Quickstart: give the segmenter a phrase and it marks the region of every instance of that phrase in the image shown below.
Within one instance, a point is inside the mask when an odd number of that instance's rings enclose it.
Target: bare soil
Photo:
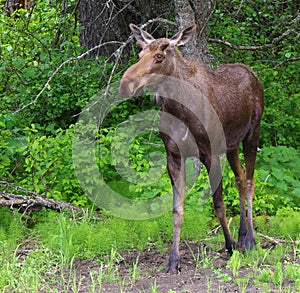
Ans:
[[[122,259],[115,264],[116,270],[110,273],[110,279],[103,278],[101,283],[102,289],[98,284],[95,292],[157,292],[161,293],[174,292],[196,293],[201,292],[267,292],[256,285],[254,281],[257,276],[248,268],[239,268],[238,276],[234,277],[231,270],[226,267],[229,257],[225,251],[219,252],[215,252],[205,247],[210,259],[210,264],[206,267],[201,261],[201,258],[197,263],[193,257],[199,255],[199,244],[185,242],[181,244],[181,264],[180,269],[177,274],[164,273],[164,268],[168,260],[168,254],[162,253],[153,248],[142,252],[136,250],[121,253]],[[91,280],[91,272],[97,272],[101,271],[101,265],[98,259],[88,260],[76,259],[73,265],[73,269],[76,273],[76,280],[81,280],[77,287],[79,292],[90,292]],[[237,283],[237,278],[244,281],[244,285],[239,286]],[[269,292],[277,292],[270,283]],[[69,279],[71,272],[66,270],[66,280]],[[133,267],[137,262],[136,274],[134,275]],[[113,274],[115,274],[115,280],[113,280]]]

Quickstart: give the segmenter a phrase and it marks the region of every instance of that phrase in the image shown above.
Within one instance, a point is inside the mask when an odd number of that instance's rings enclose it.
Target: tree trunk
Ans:
[[[197,32],[195,38],[188,43],[183,50],[184,56],[189,57],[197,57],[201,58],[206,65],[211,68],[212,67],[213,59],[211,55],[209,54],[209,50],[205,32],[207,23],[215,8],[216,0],[192,0],[188,1],[184,0],[174,0],[175,4],[176,21],[177,21],[179,29],[181,29],[195,22],[197,26]]]
[[[183,49],[184,56],[189,57],[199,57],[211,68],[213,59],[209,53],[208,45],[205,33],[205,29],[209,19],[215,7],[216,0],[168,0],[156,1],[138,0],[134,1],[130,0],[117,0],[113,1],[107,0],[96,0],[92,1],[86,0],[81,0],[78,5],[80,22],[84,27],[80,35],[81,44],[88,49],[90,49],[102,43],[112,41],[125,41],[131,33],[128,27],[129,23],[134,23],[138,25],[143,24],[152,19],[160,18],[161,19],[166,19],[175,14],[179,30],[192,23],[197,23],[197,35]],[[116,43],[110,45],[104,46],[99,49],[92,52],[91,56],[97,57],[102,55],[113,60],[114,54],[119,47]],[[153,30],[147,28],[151,33],[158,28],[156,24]]]
[[[22,8],[27,10],[29,9],[35,5],[35,3],[34,1],[24,0],[7,0],[9,1],[5,1],[3,8],[3,9],[9,16],[14,12],[17,10]]]
[[[130,34],[129,24],[132,23],[139,25],[143,24],[150,20],[158,17],[163,18],[168,18],[169,16],[174,14],[173,0],[152,1],[142,0],[117,0],[113,1],[107,0],[96,0],[92,1],[88,0],[81,0],[78,5],[79,13],[79,19],[84,28],[81,32],[80,37],[81,45],[89,49],[90,49],[102,43],[113,41],[125,41]],[[107,58],[112,57],[119,46],[115,44],[101,47],[99,50],[95,50],[90,54],[93,56],[106,56]]]

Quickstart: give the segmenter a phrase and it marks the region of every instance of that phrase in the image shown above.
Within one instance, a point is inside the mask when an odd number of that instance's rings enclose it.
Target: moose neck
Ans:
[[[174,72],[170,75],[172,76],[179,79],[184,80],[188,80],[195,75],[197,71],[197,66],[196,68],[195,60],[189,59],[184,58],[179,50],[177,49],[175,53],[174,60]],[[200,63],[198,62],[196,62],[196,63]]]
[[[158,91],[155,96],[155,100],[156,104],[162,104],[162,110],[167,112],[172,113],[178,117],[184,112],[183,105],[190,104],[191,109],[196,106],[200,107],[201,100],[195,98],[199,92],[206,94],[208,90],[208,86],[209,72],[203,62],[198,59],[190,59],[184,58],[179,50],[176,50],[174,56],[172,57],[173,69],[169,75],[170,77],[170,83],[163,83],[162,90],[160,93],[160,86]]]

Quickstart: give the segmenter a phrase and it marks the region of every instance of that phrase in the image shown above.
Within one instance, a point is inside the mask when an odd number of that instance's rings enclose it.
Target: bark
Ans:
[[[63,201],[55,200],[51,198],[46,198],[42,196],[35,192],[5,181],[0,181],[0,186],[5,187],[0,193],[0,206],[7,206],[11,208],[17,208],[21,212],[27,212],[40,211],[43,207],[60,212],[64,210],[70,210],[76,212],[83,211],[80,207],[67,203]],[[18,194],[14,193],[18,191]],[[13,190],[13,192],[9,190]]]
[[[3,10],[7,12],[8,15],[10,15],[17,10],[22,8],[27,10],[34,6],[35,5],[35,1],[31,0],[32,1],[24,0],[9,0],[4,2]]]
[[[15,11],[18,9],[19,9],[19,1],[17,0],[10,0],[6,1],[4,5],[3,10],[6,11],[7,14],[10,15]]]
[[[214,11],[216,0],[192,0],[188,1],[184,0],[174,0],[175,4],[176,20],[178,24],[179,30],[195,22],[197,26],[197,32],[194,38],[182,49],[184,56],[189,57],[197,57],[201,59],[207,66],[211,68],[213,61],[213,57],[209,53],[208,43],[206,37],[206,27],[210,17]]]
[[[170,14],[174,14],[174,9],[171,0],[155,1],[139,0],[135,1],[131,0],[117,0],[113,1],[109,0],[96,0],[92,1],[88,0],[81,0],[78,6],[80,23],[84,28],[81,32],[80,37],[81,45],[89,49],[90,49],[102,43],[113,41],[125,41],[130,34],[129,23],[134,23],[138,25],[145,23],[150,19],[159,17],[164,18],[168,18]],[[119,45],[113,44],[93,51],[90,55],[95,57],[100,56],[105,56],[112,59]]]
[[[135,0],[117,0],[113,1],[109,0],[80,0],[78,5],[79,13],[79,19],[84,28],[81,32],[80,39],[83,46],[90,49],[102,43],[112,41],[125,41],[131,33],[128,27],[129,23],[133,23],[139,25],[147,23],[152,19],[163,18],[167,19],[176,14],[176,19],[179,30],[192,23],[197,23],[197,34],[193,40],[183,48],[183,54],[188,57],[200,57],[210,68],[213,60],[209,53],[207,39],[206,41],[205,29],[209,19],[214,9],[216,0],[165,0],[159,1]],[[119,46],[113,43],[112,45],[99,48],[91,53],[92,56],[104,56],[113,58],[115,53]],[[147,30],[156,37],[157,23],[151,27],[147,26]]]

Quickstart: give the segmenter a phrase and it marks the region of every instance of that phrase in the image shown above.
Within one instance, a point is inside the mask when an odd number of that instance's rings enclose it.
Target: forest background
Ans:
[[[1,24],[0,135],[0,149],[1,157],[0,172],[3,188],[7,188],[7,181],[47,197],[65,201],[87,208],[92,204],[82,190],[74,170],[72,158],[72,144],[75,124],[82,110],[92,98],[112,83],[119,81],[126,68],[137,59],[138,50],[130,38],[128,23],[133,22],[144,27],[155,36],[170,35],[177,31],[176,20],[176,8],[173,1],[166,1],[159,5],[154,1],[107,1],[52,1],[26,2],[26,7],[8,11],[7,2],[2,1]],[[300,207],[299,152],[300,145],[299,50],[299,4],[295,1],[221,1],[215,3],[207,20],[206,38],[209,45],[209,63],[213,67],[223,63],[243,63],[252,67],[262,81],[265,91],[265,110],[261,127],[261,139],[256,171],[257,186],[255,213],[273,215],[280,208],[287,207],[296,208]],[[111,188],[130,198],[149,199],[163,194],[170,185],[166,172],[154,185],[133,184],[123,179],[116,171],[111,155],[111,143],[117,141],[115,134],[118,126],[132,114],[153,108],[150,96],[124,102],[112,109],[105,119],[98,135],[101,151],[98,164],[100,171]],[[129,164],[138,174],[147,173],[152,165],[151,152],[164,152],[158,133],[137,135],[129,148]],[[225,200],[232,214],[238,212],[238,200],[235,194],[233,177],[225,165],[224,187]],[[207,189],[207,180],[199,178],[189,200],[202,206],[202,202],[196,201],[197,191]],[[128,137],[133,135],[129,130]]]
[[[78,292],[100,292],[105,283],[112,292],[122,291],[126,286],[137,289],[137,280],[143,273],[145,284],[139,287],[140,292],[157,292],[157,286],[164,284],[168,291],[175,283],[153,270],[161,271],[172,235],[171,201],[167,214],[156,217],[159,205],[148,204],[146,213],[139,216],[142,221],[122,219],[94,205],[90,198],[96,188],[101,195],[101,188],[89,183],[99,181],[100,176],[111,190],[136,203],[154,202],[172,189],[166,170],[165,150],[156,129],[150,128],[143,132],[128,126],[157,121],[159,108],[154,108],[151,95],[130,99],[109,108],[101,125],[94,133],[97,173],[87,161],[81,165],[80,173],[87,175],[79,180],[74,165],[74,141],[79,124],[78,120],[95,98],[101,99],[115,90],[125,70],[138,59],[138,49],[132,39],[128,25],[131,22],[141,26],[156,37],[171,36],[190,21],[198,24],[198,43],[191,55],[199,53],[207,65],[213,68],[222,63],[242,63],[252,67],[263,84],[265,92],[265,109],[261,125],[261,137],[255,172],[256,190],[253,207],[259,244],[252,255],[235,253],[235,257],[221,267],[217,263],[223,258],[215,251],[222,250],[223,239],[213,212],[207,174],[203,168],[198,179],[190,188],[185,203],[185,221],[182,236],[187,252],[195,258],[196,271],[189,262],[185,268],[188,275],[181,274],[182,283],[191,280],[189,292],[199,292],[199,288],[220,292],[226,287],[230,291],[263,288],[268,292],[273,288],[295,292],[300,291],[300,171],[300,76],[299,71],[300,53],[300,1],[239,0],[227,1],[165,1],[69,0],[13,1],[0,1],[0,204],[7,207],[0,208],[0,290],[4,292]],[[223,194],[233,235],[237,237],[239,204],[234,177],[224,159],[223,164]],[[52,199],[79,207],[80,213],[57,213],[33,204],[39,194],[42,199]],[[146,251],[144,272],[138,263],[141,251]],[[145,184],[144,179],[155,170],[156,180]],[[188,162],[188,177],[194,178],[193,161]],[[121,176],[117,167],[121,161],[125,167]],[[152,118],[143,114],[152,109],[156,111]],[[78,272],[82,259],[87,260],[82,271]],[[119,149],[118,162],[111,153]],[[161,253],[159,262],[155,263],[158,249]],[[83,190],[82,185],[91,186],[91,190]],[[122,275],[122,265],[126,267],[126,276]],[[118,208],[118,202],[111,201],[111,205]],[[127,254],[118,254],[122,250],[130,250]],[[49,206],[59,209],[57,202]],[[127,148],[123,148],[125,142],[130,142]],[[198,276],[207,276],[204,281]],[[197,241],[196,245],[186,241]]]

